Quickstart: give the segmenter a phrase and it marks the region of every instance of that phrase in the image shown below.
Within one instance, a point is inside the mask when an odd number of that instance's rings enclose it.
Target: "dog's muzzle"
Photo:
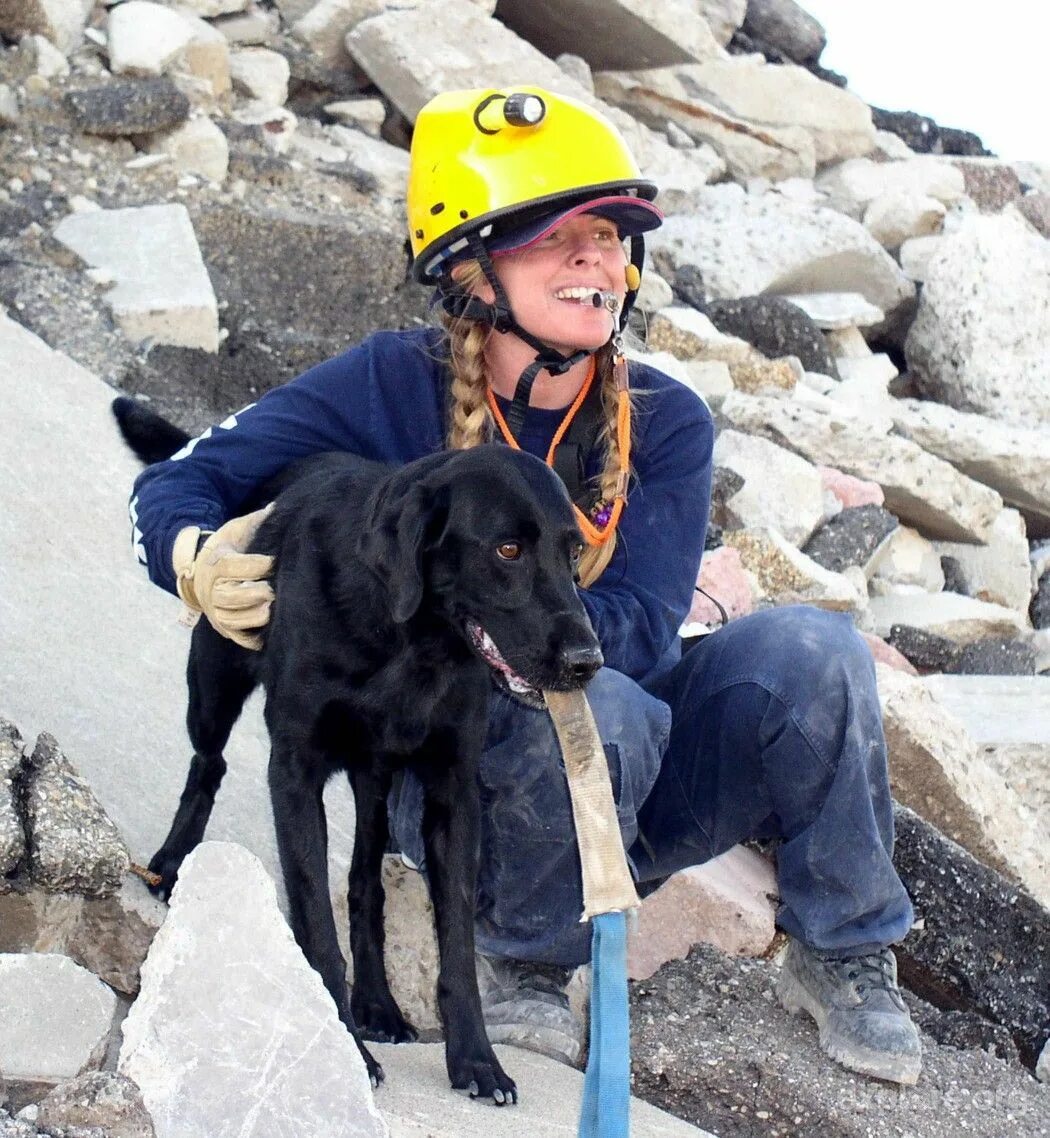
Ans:
[[[495,643],[485,630],[476,621],[468,620],[466,624],[468,633],[475,648],[492,670],[499,686],[528,706],[537,709],[544,709],[546,705],[542,693],[514,671],[500,653]]]

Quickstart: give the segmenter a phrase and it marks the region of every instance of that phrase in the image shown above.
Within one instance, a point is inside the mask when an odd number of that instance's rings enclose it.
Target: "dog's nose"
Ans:
[[[603,665],[605,659],[597,643],[593,645],[570,647],[563,649],[560,655],[563,675],[572,684],[582,686],[586,684]]]

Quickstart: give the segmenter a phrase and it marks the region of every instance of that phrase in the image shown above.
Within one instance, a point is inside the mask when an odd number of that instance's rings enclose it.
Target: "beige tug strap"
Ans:
[[[640,902],[628,866],[619,828],[607,762],[591,709],[583,691],[567,692],[543,691],[562,750],[580,852],[584,899],[583,921],[604,913],[634,909]]]

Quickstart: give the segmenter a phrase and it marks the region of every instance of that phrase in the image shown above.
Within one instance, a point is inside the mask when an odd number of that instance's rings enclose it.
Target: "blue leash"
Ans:
[[[593,918],[591,1007],[590,1014],[590,1047],[584,1085],[578,1133],[579,1138],[627,1138],[629,1133],[630,1073],[630,1050],[626,947],[626,914],[621,911],[601,914]]]

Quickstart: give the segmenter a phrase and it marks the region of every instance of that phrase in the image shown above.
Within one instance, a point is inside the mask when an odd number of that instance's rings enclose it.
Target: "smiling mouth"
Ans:
[[[478,653],[491,669],[498,684],[511,694],[532,707],[544,708],[546,705],[541,692],[530,684],[513,670],[500,653],[495,643],[485,630],[475,621],[467,619],[466,626],[471,642]]]

